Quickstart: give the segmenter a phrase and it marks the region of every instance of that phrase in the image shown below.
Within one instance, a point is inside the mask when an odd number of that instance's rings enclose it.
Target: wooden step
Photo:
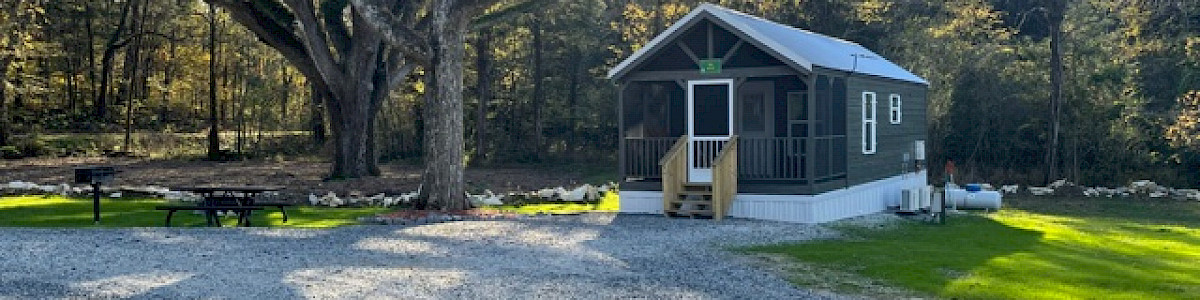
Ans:
[[[711,210],[667,210],[666,215],[670,217],[679,217],[702,218],[712,218],[714,215]]]
[[[681,195],[692,195],[709,196],[713,195],[713,191],[691,191],[685,190],[683,191],[679,191],[678,194]]]
[[[681,190],[686,191],[712,191],[712,183],[681,183]]]
[[[712,202],[708,200],[674,200],[670,203],[677,204],[683,204],[702,205],[712,205]]]

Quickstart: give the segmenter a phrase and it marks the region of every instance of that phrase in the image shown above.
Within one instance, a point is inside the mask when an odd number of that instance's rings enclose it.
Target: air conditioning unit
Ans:
[[[920,210],[921,200],[920,193],[919,189],[902,189],[901,201],[899,211],[911,213],[912,212],[916,212]]]
[[[927,210],[931,209],[932,205],[930,189],[926,185],[918,188],[912,189],[917,191],[917,195],[919,203],[918,208],[921,209]]]

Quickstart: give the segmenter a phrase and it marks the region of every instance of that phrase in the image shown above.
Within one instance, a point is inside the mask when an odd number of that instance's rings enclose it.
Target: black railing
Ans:
[[[661,168],[658,161],[668,152],[679,137],[649,137],[645,138],[635,137],[626,137],[624,140],[625,144],[625,177],[632,179],[661,179]]]
[[[738,176],[743,183],[761,182],[805,184],[826,182],[846,177],[846,136],[825,136],[811,139],[814,144],[814,155],[807,155],[809,139],[805,138],[783,137],[758,138],[748,137],[739,137]],[[625,138],[625,179],[661,179],[661,169],[658,163],[679,137],[652,137],[650,138]],[[805,170],[808,157],[813,158],[814,168],[813,180],[810,182]]]

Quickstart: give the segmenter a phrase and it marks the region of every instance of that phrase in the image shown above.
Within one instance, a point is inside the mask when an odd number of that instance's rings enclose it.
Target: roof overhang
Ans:
[[[782,46],[734,18],[727,16],[728,12],[712,4],[704,3],[699,6],[684,16],[616,66],[608,71],[607,78],[619,81],[663,48],[671,45],[670,43],[702,20],[708,20],[719,25],[728,30],[746,42],[757,47],[773,56],[796,70],[806,74],[812,72],[812,63],[806,59]]]
[[[607,75],[609,79],[619,82],[625,82],[629,75],[653,57],[657,53],[672,45],[672,42],[703,20],[707,20],[729,31],[745,42],[774,57],[801,74],[813,74],[815,67],[855,73],[925,85],[930,85],[926,80],[887,60],[858,44],[785,25],[712,4],[704,3],[695,8],[610,70]],[[813,45],[834,45],[834,51],[802,54],[806,51],[812,52],[814,48],[788,48],[805,45],[796,45],[798,38],[818,38]],[[857,54],[878,58],[882,63],[873,65],[859,63]],[[847,54],[855,57],[853,64],[843,58],[832,58],[824,53]],[[796,37],[781,35],[778,29],[795,30]],[[771,25],[763,28],[764,24]]]

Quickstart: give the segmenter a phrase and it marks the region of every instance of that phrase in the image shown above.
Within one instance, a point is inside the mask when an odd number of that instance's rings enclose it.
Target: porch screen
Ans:
[[[694,86],[694,132],[696,136],[727,136],[730,134],[729,129],[729,85],[721,84],[719,85],[698,85]]]

